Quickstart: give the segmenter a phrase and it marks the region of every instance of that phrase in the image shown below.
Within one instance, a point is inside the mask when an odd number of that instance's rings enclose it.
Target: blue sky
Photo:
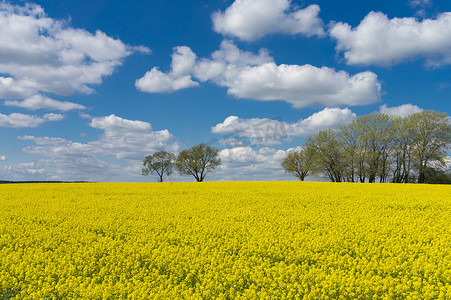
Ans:
[[[206,180],[293,180],[279,166],[284,155],[302,145],[306,137],[321,129],[338,127],[361,115],[374,112],[404,115],[428,109],[449,113],[451,88],[451,2],[443,0],[360,1],[219,0],[210,1],[63,1],[5,1],[0,3],[0,179],[29,180],[156,181],[156,176],[141,176],[141,161],[147,155],[160,150],[176,152],[202,142],[218,147],[224,164]],[[193,181],[190,177],[175,174],[170,181]]]

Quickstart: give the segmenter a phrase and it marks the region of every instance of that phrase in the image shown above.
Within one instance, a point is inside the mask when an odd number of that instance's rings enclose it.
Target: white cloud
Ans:
[[[58,121],[63,119],[64,117],[64,116],[60,114],[50,113],[49,114],[45,114],[42,118],[48,121]]]
[[[244,147],[234,147],[221,150],[219,156],[221,159],[222,163],[214,174],[210,178],[213,180],[292,180],[295,178],[286,174],[280,165],[285,155],[294,149],[282,150],[265,147],[256,150],[248,146]]]
[[[35,83],[23,80],[16,80],[15,78],[9,77],[0,76],[0,98],[10,98],[14,99],[27,97],[32,95],[36,93]],[[0,73],[3,71],[0,69]],[[1,69],[1,62],[0,67]]]
[[[451,63],[451,12],[447,12],[439,14],[436,19],[425,19],[419,22],[414,18],[397,18],[389,19],[385,14],[378,12],[370,12],[355,29],[346,23],[338,23],[332,26],[330,31],[330,35],[337,40],[336,51],[344,51],[344,56],[348,64],[353,65],[375,65],[390,66],[408,60],[419,58],[424,58],[427,65],[432,66],[438,66]]]
[[[126,46],[133,52],[144,54],[151,54],[152,52],[152,50],[145,46],[141,45],[137,46]]]
[[[37,166],[35,162],[30,162],[32,163],[20,163],[15,166],[16,168],[16,170],[20,170],[23,172],[25,172],[31,175],[39,174],[43,174],[45,171],[45,169],[43,168],[37,168]]]
[[[28,140],[32,141],[37,145],[47,145],[60,146],[65,145],[69,143],[70,142],[62,138],[42,137],[36,137],[28,135],[24,135],[26,136],[19,136],[18,139],[21,140]]]
[[[5,155],[0,155],[0,161],[5,161],[7,158]]]
[[[151,124],[147,122],[136,120],[130,120],[124,119],[113,114],[113,115],[101,117],[93,117],[89,125],[94,128],[101,129],[108,131],[117,131],[115,132],[124,131],[128,131],[132,132],[137,131],[151,131]]]
[[[390,115],[395,115],[404,117],[415,113],[421,112],[424,110],[422,109],[416,105],[409,104],[405,104],[395,107],[389,107],[388,108],[386,104],[381,105],[378,112],[383,113]]]
[[[11,165],[4,168],[4,176],[11,180],[87,180],[91,181],[95,180],[104,181],[108,181],[112,171],[116,173],[120,171],[120,167],[92,157],[86,156],[78,156],[74,155],[71,159],[58,154],[51,158],[44,158],[28,163],[23,163]]]
[[[237,37],[243,40],[250,41],[255,40],[269,34],[281,33],[284,34],[302,34],[308,36],[325,36],[323,21],[318,17],[320,10],[319,5],[311,5],[304,9],[300,9],[291,5],[291,0],[235,0],[234,3],[223,12],[216,12],[212,16],[215,31],[224,35]]]
[[[270,146],[279,145],[283,143],[285,141],[287,142],[291,139],[287,138],[283,139],[278,136],[274,137],[252,138],[246,138],[242,137],[236,138],[228,138],[220,139],[219,142],[222,146],[229,147],[249,146],[254,147]]]
[[[290,124],[274,119],[262,118],[242,119],[236,116],[229,116],[223,122],[212,127],[212,133],[227,135],[227,138],[222,143],[231,142],[228,146],[237,145],[239,140],[241,143],[248,142],[244,139],[239,138],[248,138],[256,140],[265,145],[272,144],[282,138],[290,136],[289,130]]]
[[[64,112],[72,110],[82,110],[87,108],[82,105],[66,101],[58,101],[42,95],[38,94],[21,101],[8,100],[3,103],[6,106],[11,106],[20,107],[28,109],[33,110],[43,109],[56,110]]]
[[[409,3],[410,6],[413,7],[422,7],[432,4],[432,1],[430,0],[410,0]]]
[[[104,132],[97,141],[87,143],[101,150],[102,154],[107,155],[112,155],[119,159],[143,159],[145,155],[159,150],[176,151],[178,146],[170,132],[166,129],[159,131],[153,131],[150,123],[141,121],[124,119],[113,115],[105,117],[94,117],[89,125],[94,128],[102,129]]]
[[[240,50],[233,42],[227,40],[221,41],[220,49],[212,53],[211,59],[204,58],[199,60],[195,66],[193,72],[194,76],[203,82],[208,80],[212,80],[219,85],[223,86],[227,86],[239,76],[241,71],[249,67],[258,66],[267,63],[273,62],[274,60],[268,53],[267,49],[261,49],[257,55],[250,52]]]
[[[115,68],[122,64],[123,59],[135,51],[149,51],[144,47],[131,47],[126,45],[120,40],[109,37],[104,33],[98,30],[93,34],[84,30],[71,27],[68,21],[54,19],[47,17],[42,7],[34,4],[25,4],[25,6],[16,6],[2,2],[0,6],[0,65],[0,98],[9,98],[24,99],[42,92],[47,92],[59,95],[70,95],[74,93],[89,93],[93,92],[91,85],[100,84],[104,76],[111,75]]]
[[[141,167],[142,159],[147,155],[160,150],[175,152],[178,150],[178,144],[168,130],[153,131],[150,123],[136,120],[129,120],[113,115],[100,117],[93,117],[89,125],[104,132],[97,139],[86,143],[75,142],[61,138],[47,137],[23,136],[17,138],[31,142],[34,144],[23,149],[27,153],[38,155],[42,157],[34,162],[36,166],[35,169],[46,169],[42,176],[48,178],[57,173],[59,180],[102,180],[109,181],[129,179],[142,180],[141,172],[131,173],[125,170],[134,170]]]
[[[309,65],[276,65],[266,50],[263,49],[257,54],[240,50],[231,41],[223,41],[219,50],[214,52],[209,59],[199,59],[194,65],[190,59],[190,64],[186,64],[180,76],[187,76],[191,82],[191,75],[185,75],[189,72],[202,83],[209,80],[220,86],[226,87],[229,94],[241,98],[245,98],[263,101],[281,100],[291,103],[294,107],[299,108],[317,103],[327,106],[340,105],[362,105],[380,101],[381,93],[381,86],[377,79],[377,75],[368,71],[352,75],[344,71],[338,71],[325,67],[320,68]],[[150,92],[174,91],[172,87],[161,81],[168,79],[171,84],[173,78],[180,78],[173,76],[173,70],[166,75],[155,68],[150,73],[160,74],[155,78],[145,76],[137,81],[146,81],[146,87],[156,87],[146,90]]]
[[[232,147],[238,147],[245,146],[246,144],[245,142],[240,140],[237,138],[224,138],[220,140],[219,139],[219,143],[223,146]]]
[[[24,114],[18,113],[14,113],[7,115],[0,113],[0,127],[24,128],[33,128],[37,127],[43,123],[47,121],[58,121],[64,118],[64,116],[59,114],[47,114],[42,117],[35,116]]]
[[[304,128],[304,130],[299,131],[298,135],[306,131],[315,132],[319,130],[323,130],[329,128],[336,128],[349,122],[356,118],[356,114],[352,112],[349,108],[339,109],[341,108],[325,108],[323,110],[313,114],[307,118],[298,122],[298,129]]]
[[[352,112],[349,108],[339,109],[341,108],[326,108],[306,118],[302,119],[295,123],[290,123],[275,119],[262,118],[242,119],[235,116],[230,116],[220,123],[212,127],[212,133],[227,135],[227,139],[221,140],[222,144],[229,146],[253,145],[257,144],[262,145],[269,145],[280,144],[284,138],[303,137],[307,137],[320,130],[331,128],[336,128],[349,122],[356,118],[356,114]],[[251,139],[249,142],[247,138]]]
[[[325,67],[319,68],[309,65],[297,66],[299,65],[277,65],[274,63],[267,63],[262,65],[244,69],[240,72],[239,76],[229,83],[228,93],[240,98],[248,98],[265,101],[278,100],[284,100],[292,104],[294,107],[299,108],[317,103],[330,106],[337,105],[363,105],[380,101],[380,95],[381,87],[377,79],[377,75],[368,71],[351,76],[345,71],[336,71],[333,69]]]
[[[172,56],[171,71],[167,74],[163,73],[156,67],[152,68],[151,71],[146,72],[144,76],[136,81],[135,84],[136,88],[144,92],[157,93],[173,92],[181,89],[198,86],[199,84],[191,79],[191,75],[189,74],[193,69],[196,62],[196,56],[189,47],[183,46],[175,47]]]
[[[80,118],[85,119],[90,119],[94,118],[94,117],[86,113],[82,112],[81,112],[78,114]]]

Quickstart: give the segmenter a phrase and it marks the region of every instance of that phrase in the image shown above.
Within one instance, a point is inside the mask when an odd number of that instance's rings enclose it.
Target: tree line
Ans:
[[[446,113],[431,111],[424,111],[404,117],[392,116],[381,113],[374,113],[362,116],[336,130],[331,129],[320,131],[307,139],[301,150],[287,154],[281,163],[284,170],[302,180],[308,175],[327,178],[333,182],[360,182],[427,183],[451,183],[451,176],[448,171],[444,169],[451,146],[451,130],[450,121]]]
[[[393,116],[382,113],[374,113],[362,116],[335,130],[330,129],[319,131],[307,139],[300,151],[295,151],[287,154],[281,164],[286,173],[292,174],[302,181],[309,175],[328,178],[331,182],[355,182],[432,183],[451,183],[451,175],[448,170],[444,169],[451,146],[451,129],[450,120],[446,113],[431,111],[424,111],[403,117]],[[199,182],[203,182],[207,174],[213,172],[221,163],[219,156],[219,149],[202,143],[182,151],[177,155],[166,151],[160,151],[145,157],[143,164],[142,175],[148,175],[155,172],[158,176],[162,183],[165,176],[169,176],[177,169],[180,174],[191,175]]]

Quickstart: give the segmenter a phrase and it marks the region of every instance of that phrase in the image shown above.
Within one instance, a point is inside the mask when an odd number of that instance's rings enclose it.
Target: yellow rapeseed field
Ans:
[[[293,182],[210,182],[206,183],[164,183],[16,184],[0,186],[0,299],[309,299],[451,299],[451,186]]]

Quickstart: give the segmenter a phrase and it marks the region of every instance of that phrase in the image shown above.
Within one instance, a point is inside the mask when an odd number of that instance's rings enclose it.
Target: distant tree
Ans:
[[[345,165],[343,146],[342,142],[338,139],[338,132],[330,129],[327,130],[319,131],[315,134],[307,139],[305,144],[308,152],[312,154],[312,170],[313,174],[318,175],[322,174],[327,176],[332,182],[342,182],[345,168],[344,163]]]
[[[301,148],[303,149],[299,151],[295,151],[286,155],[281,164],[284,169],[286,173],[292,174],[302,181],[303,181],[310,171],[311,170],[312,160],[311,154],[308,152],[306,148]]]
[[[163,177],[166,173],[167,176],[172,174],[176,158],[175,154],[169,152],[163,151],[159,151],[150,156],[146,156],[144,160],[143,159],[143,164],[144,168],[142,170],[142,175],[146,176],[155,172],[159,177],[159,181],[163,183]]]
[[[392,182],[397,183],[406,183],[411,182],[413,178],[412,169],[412,165],[413,137],[412,133],[414,129],[408,117],[398,117],[393,117],[393,138],[391,150],[392,168]]]
[[[340,127],[339,133],[339,139],[343,145],[344,157],[344,166],[345,164],[344,172],[344,176],[346,181],[351,182],[356,182],[356,176],[358,173],[358,160],[360,152],[359,141],[359,136],[357,131],[353,127],[353,123],[351,123]]]
[[[451,184],[451,175],[448,170],[448,174],[446,171],[439,167],[435,167],[429,166],[425,168],[424,183],[435,184]]]
[[[392,134],[391,116],[381,113],[373,113],[362,116],[357,119],[360,129],[359,135],[361,135],[361,139],[364,143],[366,150],[365,160],[366,172],[368,176],[368,182],[372,183],[376,181],[376,177],[379,175],[381,182],[385,181],[388,173],[387,166],[388,152],[391,144]]]
[[[433,111],[423,111],[405,117],[393,116],[381,113],[373,113],[359,117],[336,130],[327,130],[319,131],[307,139],[304,146],[312,154],[309,172],[316,176],[325,175],[333,182],[347,181],[376,182],[377,178],[382,182],[407,183],[411,182],[426,183],[444,183],[449,181],[451,177],[450,170],[443,169],[449,162],[449,152],[451,148],[451,122],[446,113],[440,113]]]
[[[409,116],[409,123],[414,132],[412,132],[413,138],[413,149],[414,165],[418,172],[418,183],[425,183],[426,179],[426,172],[431,165],[432,162],[444,165],[444,159],[446,158],[451,142],[451,125],[446,113],[441,113],[433,111],[423,111]]]
[[[179,153],[176,160],[176,166],[181,174],[191,175],[199,182],[203,182],[206,175],[207,174],[214,171],[216,167],[220,165],[222,161],[218,157],[219,153],[218,149],[207,145],[202,143],[187,149],[186,149]]]
[[[367,160],[368,154],[368,146],[369,140],[366,134],[367,128],[367,122],[364,116],[356,119],[341,128],[339,136],[343,143],[344,148],[345,152],[345,163],[349,164],[351,161],[351,165],[355,168],[353,175],[357,176],[356,177],[355,181],[365,182],[368,174]]]

